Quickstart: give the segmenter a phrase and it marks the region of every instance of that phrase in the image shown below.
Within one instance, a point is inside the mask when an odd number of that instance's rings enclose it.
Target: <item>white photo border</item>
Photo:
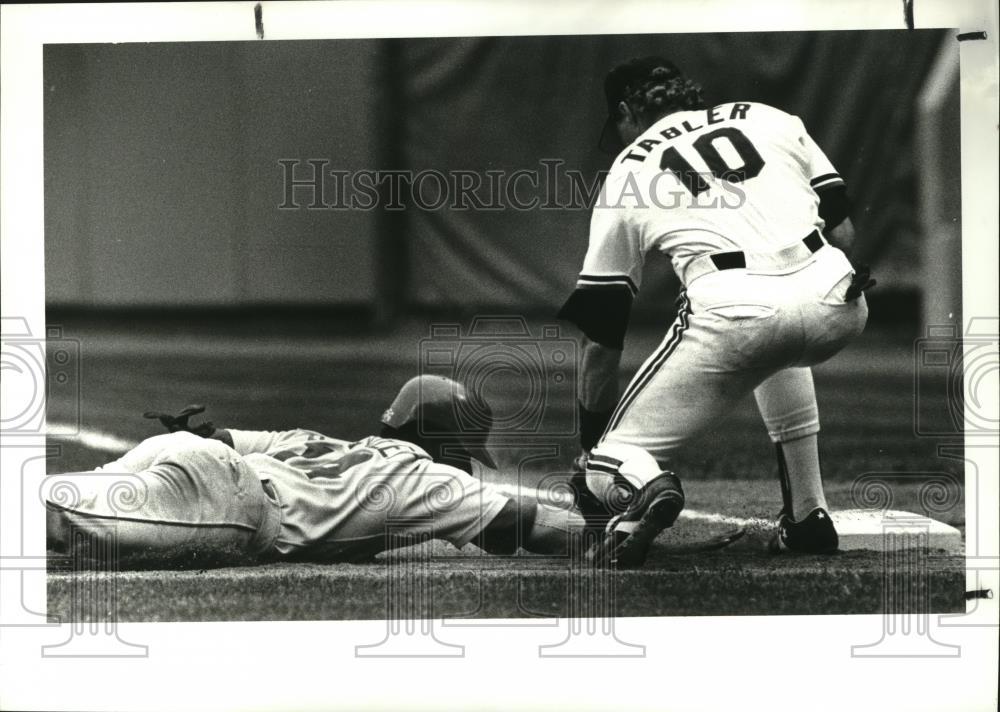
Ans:
[[[58,627],[0,627],[0,709],[512,709],[682,709],[784,707],[837,710],[859,702],[864,708],[995,709],[997,654],[996,628],[969,626],[937,629],[936,638],[962,647],[959,659],[852,659],[851,646],[873,641],[881,629],[880,616],[620,618],[618,636],[646,644],[645,659],[538,659],[538,646],[553,642],[551,628],[448,630],[448,638],[465,646],[466,656],[453,660],[411,658],[370,660],[356,658],[354,645],[381,639],[384,621],[252,623],[120,624],[121,638],[148,646],[148,657],[121,660],[42,658],[41,648],[66,638]],[[33,328],[44,329],[45,307],[43,230],[42,49],[48,43],[256,40],[253,2],[3,6],[0,27],[0,132],[2,160],[0,203],[2,315],[24,317]],[[758,3],[712,0],[586,2],[346,0],[342,2],[263,2],[264,41],[372,37],[737,32],[905,28],[903,0],[773,1]],[[963,313],[997,318],[997,6],[989,0],[912,0],[916,28],[949,28],[958,33],[986,31],[986,39],[961,42]],[[977,513],[982,550],[968,553],[984,562],[978,581],[999,593],[996,562],[998,444],[994,437],[986,447],[969,445],[966,456],[982,476],[966,493],[966,508],[989,502]],[[45,455],[44,437],[28,442],[3,441],[0,516],[4,522],[21,522],[19,497],[9,487],[29,460]],[[21,534],[4,527],[0,553],[45,552],[43,527],[33,526]],[[44,573],[20,591],[26,607],[45,610]],[[0,568],[0,597],[10,593],[13,572]],[[3,381],[4,404],[23,396]],[[24,523],[43,521],[40,512],[23,512]],[[0,600],[0,625],[12,606]],[[986,604],[996,620],[996,600]]]

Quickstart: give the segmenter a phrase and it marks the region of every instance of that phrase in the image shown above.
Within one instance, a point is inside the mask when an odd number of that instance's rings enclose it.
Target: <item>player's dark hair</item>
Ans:
[[[649,125],[669,114],[680,111],[701,110],[707,108],[701,85],[682,76],[668,77],[666,70],[654,69],[645,80],[628,85],[625,100],[636,114]]]
[[[702,110],[707,108],[700,85],[686,78],[674,63],[662,56],[635,57],[615,67],[605,76],[604,91],[608,114],[598,145],[606,153],[615,154],[623,148],[617,124],[624,118],[620,104],[625,103],[638,121],[648,127],[665,116],[678,111]]]

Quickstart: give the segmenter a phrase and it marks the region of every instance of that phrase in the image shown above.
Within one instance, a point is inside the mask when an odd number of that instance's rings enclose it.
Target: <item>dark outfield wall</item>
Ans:
[[[595,147],[603,117],[602,76],[612,64],[636,54],[663,53],[704,84],[709,101],[762,100],[799,115],[848,180],[857,202],[856,217],[866,252],[875,263],[893,261],[893,274],[913,273],[918,259],[913,103],[943,37],[939,31],[738,35],[700,35],[127,45],[50,45],[45,51],[46,290],[51,304],[84,306],[306,304],[373,304],[395,291],[403,307],[469,308],[478,304],[523,309],[553,309],[570,289],[586,246],[587,209],[562,207],[570,198],[569,170],[589,181],[608,161]],[[559,171],[557,192],[528,210],[455,209],[437,200],[437,182],[425,180],[423,209],[404,191],[404,211],[311,209],[312,188],[295,189],[296,209],[284,209],[283,160],[296,162],[296,177],[309,177],[311,158],[334,170],[380,169],[503,171]],[[651,265],[641,305],[659,311],[671,288],[666,264]],[[337,203],[329,184],[320,202]],[[476,194],[489,204],[488,187]],[[913,286],[901,275],[895,286]]]

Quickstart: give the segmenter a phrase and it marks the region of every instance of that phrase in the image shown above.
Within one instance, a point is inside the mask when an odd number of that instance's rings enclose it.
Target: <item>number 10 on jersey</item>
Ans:
[[[723,127],[702,135],[693,142],[692,146],[708,167],[712,176],[717,179],[737,183],[756,177],[764,167],[764,160],[743,132],[734,127]],[[660,162],[660,170],[668,170],[674,173],[685,187],[695,196],[709,189],[710,186],[702,174],[695,169],[676,147],[669,147],[663,151]],[[741,160],[741,165],[735,167],[729,165],[719,151],[715,143],[720,141],[726,141]]]

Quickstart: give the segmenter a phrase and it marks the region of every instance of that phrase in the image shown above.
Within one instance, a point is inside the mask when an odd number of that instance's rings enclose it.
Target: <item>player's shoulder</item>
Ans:
[[[798,117],[772,105],[760,102],[746,101],[733,101],[718,105],[714,109],[717,114],[733,118],[737,118],[749,121],[766,121],[785,124],[798,122]]]
[[[655,164],[655,161],[644,161],[649,154],[643,154],[644,162],[637,162],[626,158],[630,150],[635,147],[633,143],[618,155],[607,171],[602,183],[595,207],[612,208],[628,208],[634,206],[642,193],[640,187],[646,183],[639,176],[641,171],[649,164]]]
[[[640,139],[636,139],[616,155],[607,171],[604,181],[604,187],[611,185],[620,185],[630,178],[628,177],[633,174],[642,167],[642,163],[637,163],[629,160],[630,155],[634,155],[635,144],[639,143]]]
[[[368,448],[377,451],[384,456],[389,457],[404,453],[409,454],[421,459],[431,459],[427,451],[417,445],[406,440],[380,436],[369,436],[356,442],[354,446]]]
[[[314,430],[302,428],[297,428],[293,432],[298,437],[316,440],[336,440],[336,439]]]
[[[738,127],[742,125],[743,129],[750,137],[770,141],[789,147],[801,141],[805,131],[805,126],[799,117],[780,108],[760,102],[731,102],[715,108],[717,114],[737,118],[731,124]]]
[[[761,102],[744,100],[734,100],[718,105],[717,108],[731,108],[737,106],[745,106],[755,113],[771,113],[786,114],[788,113],[775,106]]]
[[[343,439],[332,437],[317,431],[300,428],[292,431],[292,439],[308,443],[322,443],[333,447],[342,448],[350,445],[349,441]]]

